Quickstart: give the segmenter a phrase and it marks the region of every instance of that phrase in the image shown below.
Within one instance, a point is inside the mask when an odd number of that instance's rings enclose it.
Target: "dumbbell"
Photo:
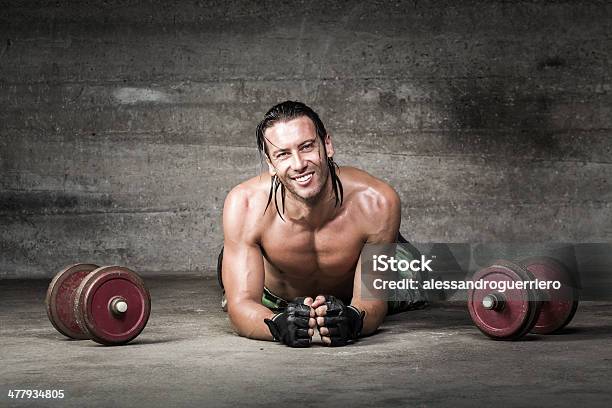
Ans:
[[[518,264],[504,260],[498,260],[488,267],[477,271],[471,279],[475,282],[480,280],[494,282],[540,281],[560,281],[561,287],[556,289],[551,286],[546,289],[532,288],[528,287],[508,289],[502,293],[489,287],[468,290],[468,309],[474,324],[486,335],[497,340],[516,340],[530,332],[540,334],[551,334],[559,331],[569,323],[575,314],[579,301],[579,293],[570,273],[565,266],[553,258],[545,257],[524,259]]]
[[[127,343],[137,337],[147,324],[151,309],[150,294],[141,278],[132,270],[119,266],[99,266],[92,264],[79,263],[65,268],[55,275],[48,288],[45,301],[48,317],[55,328],[64,335],[72,339],[90,339],[105,345],[118,345]]]

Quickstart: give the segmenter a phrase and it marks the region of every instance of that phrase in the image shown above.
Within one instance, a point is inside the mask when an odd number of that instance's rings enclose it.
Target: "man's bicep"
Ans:
[[[245,242],[226,241],[224,248],[224,252],[222,270],[222,277],[227,299],[230,304],[244,300],[251,300],[259,302],[263,293],[264,279],[263,259],[259,246],[249,244]]]
[[[223,218],[224,242],[224,252],[222,268],[222,277],[227,299],[230,304],[244,300],[251,300],[259,302],[263,293],[264,277],[263,257],[252,227],[248,221],[248,205],[247,198],[239,191],[232,191],[228,196],[225,203]]]

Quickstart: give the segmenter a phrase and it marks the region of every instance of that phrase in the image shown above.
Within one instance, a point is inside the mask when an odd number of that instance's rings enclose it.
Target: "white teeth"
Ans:
[[[309,180],[312,176],[312,174],[309,174],[298,178],[294,178],[299,182],[304,182]]]

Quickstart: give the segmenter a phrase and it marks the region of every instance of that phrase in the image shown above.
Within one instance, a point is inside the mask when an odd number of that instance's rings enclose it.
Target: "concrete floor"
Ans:
[[[48,321],[43,304],[47,281],[0,280],[0,406],[142,407],[293,406],[341,407],[454,406],[553,406],[557,407],[612,406],[612,303],[583,303],[569,328],[559,335],[545,336],[530,335],[520,342],[497,342],[484,337],[471,323],[466,309],[461,305],[448,305],[397,315],[388,319],[377,334],[345,348],[327,348],[317,344],[308,349],[293,349],[274,343],[249,340],[233,335],[226,315],[219,309],[219,293],[214,279],[178,278],[145,279],[151,291],[153,310],[148,326],[132,344],[120,347],[103,347],[91,341],[71,341],[58,334]],[[8,389],[64,389],[64,400],[9,400]]]

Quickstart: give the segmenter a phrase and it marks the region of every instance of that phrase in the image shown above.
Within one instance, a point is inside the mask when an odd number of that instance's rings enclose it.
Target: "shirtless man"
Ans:
[[[230,322],[239,335],[255,339],[279,341],[293,347],[310,346],[315,327],[320,332],[322,344],[336,346],[348,345],[360,336],[372,334],[385,319],[388,306],[385,300],[366,300],[361,297],[360,252],[366,243],[396,243],[400,223],[400,198],[391,186],[363,171],[350,167],[338,167],[333,160],[335,150],[330,136],[316,113],[302,103],[286,101],[271,108],[257,128],[258,149],[265,156],[268,172],[246,181],[233,188],[226,198],[223,213],[224,248],[219,276],[225,291]]]

